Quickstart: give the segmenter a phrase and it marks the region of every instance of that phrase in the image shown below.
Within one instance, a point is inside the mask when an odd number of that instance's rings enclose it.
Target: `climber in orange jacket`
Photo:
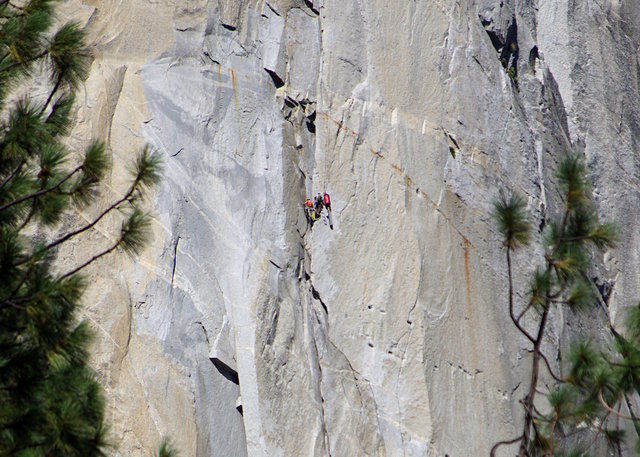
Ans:
[[[305,215],[310,225],[313,226],[313,224],[316,220],[317,219],[317,215],[312,202],[310,199],[306,199],[304,206],[304,209]]]

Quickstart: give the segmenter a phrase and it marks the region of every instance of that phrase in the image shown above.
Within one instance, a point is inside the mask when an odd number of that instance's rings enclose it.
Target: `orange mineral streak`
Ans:
[[[472,366],[475,371],[478,366],[478,360],[476,344],[475,327],[473,313],[473,307],[471,299],[471,285],[470,268],[469,253],[471,245],[469,241],[465,238],[463,247],[464,265],[465,275],[466,309],[469,325],[469,336],[472,359]]]

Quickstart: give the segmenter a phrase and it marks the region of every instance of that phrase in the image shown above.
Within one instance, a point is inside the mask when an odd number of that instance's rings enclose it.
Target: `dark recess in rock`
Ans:
[[[505,69],[509,70],[513,68],[514,76],[517,77],[517,61],[519,56],[519,52],[517,40],[517,24],[516,19],[514,16],[512,21],[508,28],[505,40],[505,43],[500,54],[500,61]]]
[[[304,0],[304,2],[306,5],[314,14],[319,15],[319,10],[315,9],[314,6],[313,1],[309,0]]]
[[[499,54],[499,59],[503,67],[516,86],[518,86],[517,77],[517,66],[519,54],[517,35],[517,23],[515,15],[508,28],[504,37],[500,30],[495,29],[493,21],[482,16],[478,16],[494,47]],[[536,52],[537,55],[537,47]]]
[[[284,82],[276,73],[271,70],[265,68],[265,71],[268,73],[272,80],[275,87],[279,88],[284,86]]]
[[[236,408],[236,409],[240,414],[241,415],[243,416],[243,409],[242,405],[238,405]]]
[[[226,29],[232,31],[236,31],[237,27],[229,24],[222,23],[221,25]]]
[[[538,229],[538,233],[542,233],[546,225],[546,219],[543,217],[542,217],[539,224]]]
[[[306,118],[306,126],[309,132],[313,134],[317,133],[316,132],[315,120],[316,118],[316,112],[314,111],[313,113]]]
[[[536,45],[530,50],[529,57],[529,65],[531,68],[534,73],[535,71],[535,62],[539,57],[538,49]]]
[[[486,30],[487,33],[493,45],[497,52],[500,52],[504,46],[504,42],[500,36],[499,34],[492,30]],[[483,20],[483,25],[485,25],[484,21]]]
[[[602,298],[604,303],[608,306],[610,297],[614,287],[615,283],[614,281],[601,281],[598,277],[594,277],[592,280],[599,292]]]
[[[289,96],[286,96],[284,100],[285,105],[289,107],[289,108],[293,108],[299,105],[299,103],[295,100]]]
[[[228,380],[232,382],[237,385],[239,385],[239,380],[238,373],[219,359],[215,357],[210,359],[218,371]]]
[[[313,286],[312,284],[311,286],[311,290],[313,298],[319,301],[325,312],[328,316],[328,309],[324,302],[322,300],[319,293],[317,291]]]

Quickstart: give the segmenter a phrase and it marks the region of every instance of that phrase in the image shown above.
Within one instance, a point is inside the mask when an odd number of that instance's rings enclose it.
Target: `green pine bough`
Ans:
[[[64,142],[73,122],[74,93],[87,76],[91,57],[86,48],[84,31],[74,22],[54,27],[55,8],[60,0],[0,0],[0,456],[52,456],[81,457],[106,455],[111,446],[104,417],[104,398],[95,373],[88,365],[91,332],[85,322],[78,322],[77,314],[86,285],[81,273],[89,265],[116,250],[138,255],[146,239],[150,220],[141,207],[145,192],[158,182],[161,170],[160,159],[147,148],[140,152],[131,167],[131,180],[118,199],[105,206],[98,205],[97,198],[109,163],[104,143],[95,140],[80,154],[68,150]],[[96,225],[120,218],[121,225],[102,249],[77,259],[77,263],[68,268],[58,258],[60,250],[69,242],[80,242]],[[92,207],[93,219],[70,226],[72,212],[80,207]],[[165,443],[157,455],[168,457],[176,452]],[[20,96],[24,93],[40,93],[36,96]]]
[[[513,277],[512,254],[519,248],[529,243],[531,235],[524,200],[515,194],[507,196],[503,194],[494,202],[494,217],[502,237],[506,255],[509,316],[517,331],[526,339],[531,355],[531,364],[525,393],[520,402],[523,409],[522,429],[518,435],[496,443],[489,454],[493,457],[501,446],[517,447],[519,457],[568,456],[628,455],[627,443],[633,442],[629,432],[639,436],[639,418],[633,413],[633,401],[640,386],[640,304],[630,308],[627,316],[625,330],[622,335],[611,327],[612,343],[608,349],[598,348],[588,340],[583,340],[571,347],[559,374],[555,372],[543,350],[543,342],[549,329],[549,313],[555,307],[566,307],[585,313],[597,305],[595,286],[589,281],[586,271],[592,261],[592,254],[613,247],[616,240],[616,230],[612,224],[599,222],[592,199],[583,158],[577,155],[563,157],[555,174],[563,208],[554,220],[548,222],[542,234],[544,254],[539,266],[532,274],[528,294],[523,302],[517,299]],[[640,452],[640,445],[635,444],[635,452]],[[553,381],[543,383],[541,377]]]

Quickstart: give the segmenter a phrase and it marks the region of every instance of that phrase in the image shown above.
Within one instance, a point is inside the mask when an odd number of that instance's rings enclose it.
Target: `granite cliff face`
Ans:
[[[86,23],[96,56],[78,110],[78,125],[70,141],[83,142],[93,134],[107,137],[114,156],[113,184],[119,183],[127,153],[148,141],[163,155],[167,173],[154,198],[155,227],[150,247],[136,263],[120,257],[92,271],[96,284],[89,294],[86,315],[98,329],[96,364],[107,386],[114,435],[123,455],[149,456],[161,435],[172,435],[184,456],[442,456],[487,455],[492,443],[515,434],[520,424],[520,382],[528,367],[526,346],[507,318],[504,256],[490,217],[491,201],[500,188],[516,189],[526,196],[537,227],[558,205],[552,175],[559,156],[569,150],[585,154],[600,214],[619,223],[621,243],[589,273],[604,293],[600,311],[587,318],[557,311],[546,351],[553,360],[579,331],[606,340],[608,323],[620,324],[620,311],[640,297],[638,235],[640,108],[639,104],[640,12],[634,2],[619,0],[434,0],[429,2],[370,0],[213,0],[163,1],[67,0],[63,14]],[[335,227],[331,231],[324,218],[309,229],[301,205],[306,196],[326,191],[331,194]],[[515,258],[521,285],[534,265],[535,247]],[[116,272],[112,279],[104,278],[105,267]]]

